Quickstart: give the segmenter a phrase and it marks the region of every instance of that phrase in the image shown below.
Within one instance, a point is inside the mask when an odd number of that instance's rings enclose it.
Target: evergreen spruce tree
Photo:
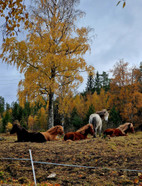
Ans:
[[[94,113],[95,113],[95,109],[93,105],[91,104],[89,107],[88,112],[87,112],[84,120],[84,124],[88,124],[89,120],[89,116]]]
[[[97,71],[95,79],[95,92],[96,90],[97,94],[101,94],[100,93],[101,88],[102,88],[100,75],[98,71]]]
[[[108,78],[108,74],[107,73],[103,71],[102,75],[101,76],[101,85],[102,87],[105,91],[106,92],[109,90],[110,86],[110,79]]]
[[[0,115],[2,115],[4,111],[5,102],[4,98],[0,96]]]
[[[75,107],[72,112],[70,120],[71,124],[72,127],[76,129],[74,130],[76,130],[83,126],[83,122],[79,115],[78,116],[77,110]]]
[[[21,106],[16,102],[15,101],[12,105],[12,114],[13,120],[18,120],[20,122],[23,116],[23,110]]]
[[[95,80],[92,72],[90,72],[88,78],[87,83],[86,92],[94,93]]]
[[[112,127],[116,128],[117,127],[121,124],[121,118],[119,113],[116,109],[114,105],[110,111],[109,118],[109,123],[111,123],[111,126],[107,126],[111,128]]]

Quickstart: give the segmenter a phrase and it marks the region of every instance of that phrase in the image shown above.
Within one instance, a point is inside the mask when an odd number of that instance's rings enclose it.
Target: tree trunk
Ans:
[[[65,118],[63,114],[61,116],[61,121],[63,129],[64,128],[65,120]]]
[[[50,92],[49,95],[49,102],[48,115],[48,129],[52,128],[54,125],[54,115],[53,102],[54,93],[52,92]]]

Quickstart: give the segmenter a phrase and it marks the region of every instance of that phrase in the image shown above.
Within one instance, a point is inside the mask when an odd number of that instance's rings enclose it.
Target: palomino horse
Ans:
[[[75,132],[69,132],[65,134],[64,138],[65,142],[67,140],[71,140],[73,141],[77,140],[81,140],[86,139],[88,134],[94,135],[94,131],[93,126],[92,124],[88,124],[84,126]]]
[[[17,141],[14,142],[45,142],[46,140],[44,136],[39,132],[29,132],[24,128],[17,124],[13,124],[13,126],[10,132],[10,134],[12,134],[16,133],[17,135]]]
[[[63,135],[64,133],[63,127],[60,125],[56,125],[56,126],[51,128],[45,132],[41,132],[41,134],[45,137],[46,141],[50,141],[57,140],[57,135],[60,134],[58,135]]]
[[[95,131],[94,137],[96,137],[97,133],[97,130],[99,130],[99,136],[101,136],[102,124],[102,120],[108,121],[109,114],[107,110],[105,108],[104,110],[96,112],[96,113],[90,115],[89,120],[89,122],[91,125],[92,123]]]
[[[123,133],[120,129],[116,128],[109,128],[105,130],[103,134],[107,136],[108,134],[110,137],[119,136],[127,136],[127,135]]]
[[[134,133],[135,131],[134,132],[134,127],[132,123],[126,123],[124,124],[119,126],[118,129],[119,129],[124,133],[126,134],[130,132],[130,133]]]

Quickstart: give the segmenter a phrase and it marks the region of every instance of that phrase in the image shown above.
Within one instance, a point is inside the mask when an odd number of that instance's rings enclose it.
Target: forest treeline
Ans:
[[[25,5],[23,0],[10,1],[3,1],[0,10],[0,17],[5,20],[3,25],[1,25],[3,36],[3,42],[1,48],[0,58],[2,62],[15,67],[23,74],[24,79],[19,82],[17,93],[19,101],[11,105],[5,104],[4,98],[0,99],[1,103],[0,116],[1,114],[0,125],[0,131],[4,132],[10,128],[11,123],[17,118],[22,125],[32,130],[44,130],[52,127],[57,124],[62,124],[67,129],[72,128],[76,129],[88,122],[88,118],[91,113],[105,108],[109,110],[110,114],[108,126],[117,126],[118,124],[126,121],[133,122],[135,126],[139,126],[141,119],[142,97],[142,89],[141,68],[134,67],[129,70],[128,64],[121,59],[112,70],[112,75],[111,79],[105,71],[102,74],[94,73],[94,66],[88,64],[85,58],[85,54],[91,50],[91,43],[94,37],[93,29],[88,26],[79,26],[79,19],[84,17],[85,12],[78,8],[80,0],[50,0],[45,1],[41,0],[34,0],[29,8]],[[75,91],[83,81],[83,77],[81,72],[88,72],[88,79],[86,87],[82,93],[76,94]],[[17,37],[23,30],[26,36]]]
[[[84,91],[80,93],[76,94],[68,94],[63,97],[57,96],[54,100],[54,125],[63,125],[65,130],[66,131],[75,130],[88,123],[89,118],[90,114],[100,110],[105,109],[109,110],[110,115],[108,123],[104,123],[103,126],[104,129],[108,127],[116,127],[120,124],[127,122],[132,122],[136,129],[140,130],[142,127],[142,62],[139,68],[134,67],[130,69],[128,63],[121,60],[116,63],[114,67],[111,71],[113,77],[109,78],[109,73],[104,72],[101,74],[98,72],[94,75],[91,71],[88,75],[87,83]],[[42,102],[26,102],[22,105],[19,104],[19,102],[14,102],[10,105],[6,103],[3,97],[0,97],[0,132],[6,132],[11,127],[11,123],[15,120],[19,120],[20,124],[26,128],[30,130],[38,130],[42,131],[47,130],[48,126],[48,110],[49,102],[50,101],[46,100],[46,104]]]

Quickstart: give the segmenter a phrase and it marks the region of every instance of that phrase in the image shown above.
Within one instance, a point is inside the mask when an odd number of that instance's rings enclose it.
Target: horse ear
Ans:
[[[20,124],[18,120],[16,120],[13,122],[13,126],[14,124],[18,124],[19,125]]]

